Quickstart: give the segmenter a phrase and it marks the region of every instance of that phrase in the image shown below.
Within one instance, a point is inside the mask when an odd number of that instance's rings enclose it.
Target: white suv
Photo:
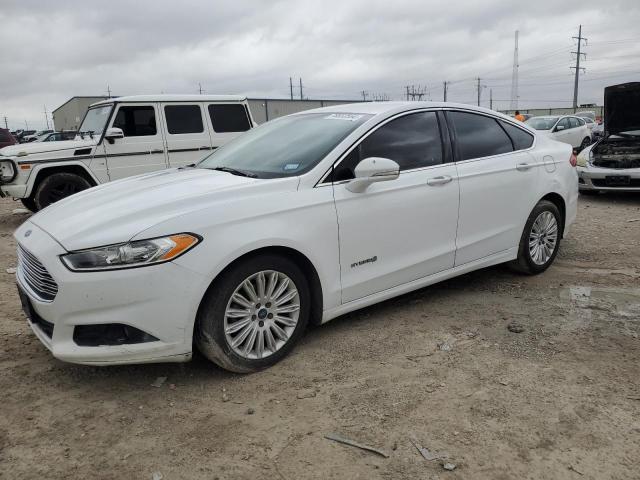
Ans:
[[[0,150],[0,196],[8,196],[21,199],[24,205],[32,211],[37,211],[65,197],[90,187],[110,181],[163,169],[182,166],[199,161],[211,151],[254,126],[246,98],[238,96],[200,95],[156,95],[120,97],[95,103],[89,108],[74,140],[51,143],[39,143],[15,145]]]
[[[540,134],[545,135],[557,141],[569,144],[579,152],[591,144],[592,138],[591,131],[582,117],[568,115],[566,116],[543,116],[533,117],[524,122],[529,126],[539,131]]]
[[[15,231],[19,258],[17,276],[21,299],[35,333],[57,358],[75,363],[102,364],[188,360],[194,344],[210,359],[230,371],[249,372],[272,364],[289,352],[309,323],[322,323],[340,315],[469,271],[505,262],[526,273],[541,273],[554,261],[561,239],[575,218],[578,190],[575,158],[569,145],[551,141],[504,115],[465,105],[423,102],[386,102],[353,104],[308,111],[273,120],[231,141],[194,167],[184,167],[113,182],[67,198],[32,217]]]

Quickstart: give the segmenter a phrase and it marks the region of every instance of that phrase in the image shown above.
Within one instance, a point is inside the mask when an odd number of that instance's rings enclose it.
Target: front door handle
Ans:
[[[528,163],[521,163],[517,165],[516,168],[519,171],[526,171],[533,167],[533,165]]]
[[[164,153],[164,150],[160,149],[155,149],[150,151],[151,154],[155,154]]]
[[[431,178],[427,180],[427,184],[430,186],[437,186],[446,184],[452,181],[452,177],[447,175],[443,176],[440,176]]]

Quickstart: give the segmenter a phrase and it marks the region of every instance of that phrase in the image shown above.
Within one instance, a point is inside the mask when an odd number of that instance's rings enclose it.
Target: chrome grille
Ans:
[[[44,266],[35,256],[18,244],[18,275],[26,284],[41,300],[49,302],[53,301],[58,291],[58,285]]]

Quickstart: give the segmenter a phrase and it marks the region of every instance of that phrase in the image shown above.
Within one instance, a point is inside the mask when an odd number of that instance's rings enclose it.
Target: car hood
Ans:
[[[617,134],[621,132],[629,131],[640,130],[640,82],[632,82],[628,83],[610,86],[605,88],[604,101],[604,124],[608,134]]]
[[[93,139],[88,138],[77,140],[70,140],[51,142],[35,142],[23,144],[17,144],[0,149],[0,154],[4,156],[16,156],[20,154],[24,155],[24,153],[28,154],[45,153],[93,146],[97,144],[98,138],[94,137]]]
[[[137,234],[161,222],[208,207],[214,215],[217,208],[231,208],[230,204],[235,199],[252,195],[261,195],[268,191],[281,189],[296,190],[298,183],[297,178],[266,180],[237,176],[228,173],[204,169],[188,168],[167,170],[129,178],[101,185],[71,196],[46,208],[29,220],[51,235],[67,250],[76,250],[129,241]]]

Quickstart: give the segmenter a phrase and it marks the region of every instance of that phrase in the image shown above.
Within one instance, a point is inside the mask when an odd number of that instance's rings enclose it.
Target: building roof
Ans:
[[[392,113],[423,108],[438,108],[451,107],[488,113],[495,115],[502,115],[497,112],[483,107],[479,107],[467,104],[463,104],[448,102],[410,101],[385,101],[383,102],[362,102],[330,106],[298,112],[296,115],[311,113],[357,113],[377,115],[377,114]]]

